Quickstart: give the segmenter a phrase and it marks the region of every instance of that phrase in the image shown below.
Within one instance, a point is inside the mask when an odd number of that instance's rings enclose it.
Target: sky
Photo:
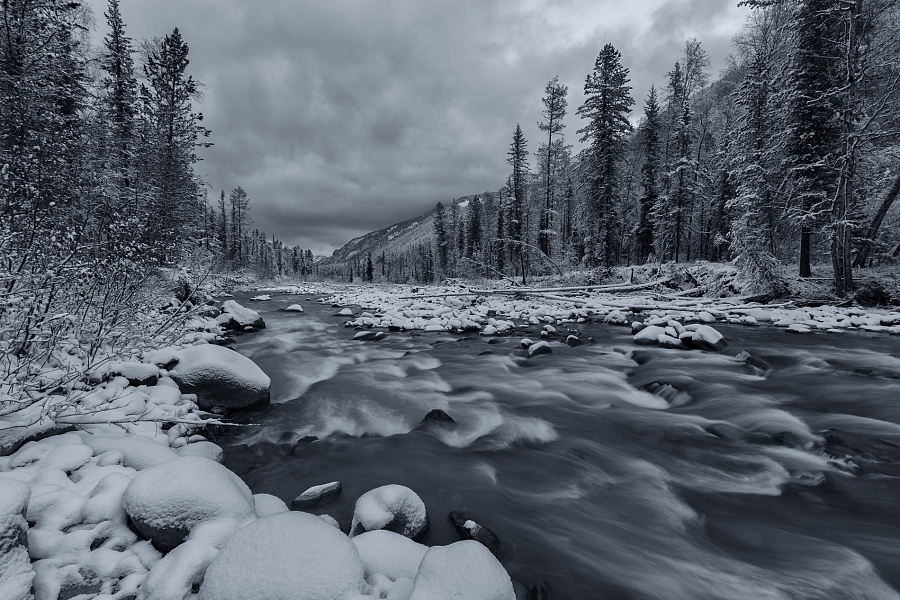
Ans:
[[[190,48],[190,74],[204,85],[201,110],[215,146],[200,152],[203,159],[194,169],[208,181],[211,203],[240,184],[249,196],[254,226],[286,242],[326,256],[352,238],[425,213],[437,202],[500,188],[507,178],[506,152],[517,123],[521,125],[533,154],[540,142],[541,99],[546,83],[555,76],[568,87],[567,142],[575,144],[580,123],[575,111],[583,101],[583,83],[603,45],[613,43],[630,73],[637,119],[651,84],[661,87],[688,39],[697,38],[709,54],[713,77],[721,70],[749,9],[736,7],[738,0],[219,0],[119,0],[127,32],[134,39],[161,37],[178,27]],[[104,36],[107,0],[85,0],[95,12],[97,42]]]

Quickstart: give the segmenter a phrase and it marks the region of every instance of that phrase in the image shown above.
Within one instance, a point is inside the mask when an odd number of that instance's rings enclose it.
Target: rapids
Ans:
[[[272,379],[272,406],[240,417],[250,425],[216,440],[226,448],[226,463],[257,493],[271,493],[289,502],[310,486],[340,480],[344,489],[335,501],[316,512],[331,514],[347,529],[357,497],[374,487],[395,482],[413,488],[425,502],[432,523],[426,545],[448,544],[459,539],[446,515],[463,509],[500,537],[500,558],[521,593],[542,580],[554,599],[900,599],[900,343],[896,337],[858,332],[796,336],[770,326],[715,325],[730,345],[720,354],[634,346],[629,329],[600,324],[568,325],[597,343],[571,348],[553,339],[553,354],[525,359],[518,343],[523,336],[538,339],[536,326],[491,344],[482,336],[401,332],[379,342],[357,342],[336,309],[303,296],[277,295],[269,302],[249,302],[249,293],[236,299],[261,313],[268,329],[239,337],[236,348],[254,360]],[[446,411],[458,425],[418,424],[435,407]],[[280,311],[294,302],[304,306],[304,315]]]

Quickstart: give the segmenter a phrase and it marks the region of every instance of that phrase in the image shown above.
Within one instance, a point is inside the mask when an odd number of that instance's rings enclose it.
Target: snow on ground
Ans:
[[[349,327],[436,332],[479,332],[484,335],[508,335],[523,324],[559,326],[599,320],[616,325],[626,325],[636,321],[656,325],[653,320],[676,321],[682,324],[719,322],[753,326],[772,323],[777,327],[834,333],[851,330],[859,330],[900,335],[900,314],[897,310],[834,306],[798,307],[790,303],[771,305],[748,303],[743,298],[687,299],[676,296],[643,292],[613,293],[598,290],[585,292],[548,290],[523,291],[518,296],[509,290],[499,293],[465,288],[393,286],[349,286],[318,301],[343,309],[341,314],[355,317],[345,322]],[[358,313],[348,307],[360,307]]]

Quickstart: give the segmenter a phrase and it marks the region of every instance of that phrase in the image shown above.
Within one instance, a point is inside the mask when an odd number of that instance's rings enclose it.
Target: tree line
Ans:
[[[189,73],[189,47],[177,28],[165,36],[136,42],[127,34],[117,0],[108,0],[105,34],[97,49],[89,43],[91,17],[85,6],[61,0],[4,0],[0,6],[0,302],[0,354],[26,356],[37,346],[47,351],[51,332],[89,332],[95,343],[124,322],[146,292],[145,282],[153,273],[200,260],[226,268],[253,268],[268,276],[307,273],[311,254],[251,230],[246,196],[240,188],[231,193],[230,216],[206,203],[206,184],[195,172],[199,149],[211,146],[210,132],[196,107],[202,87]]]
[[[841,295],[854,287],[852,270],[900,255],[900,232],[893,203],[900,191],[898,123],[900,119],[900,43],[897,0],[747,0],[752,11],[719,78],[711,81],[709,57],[699,41],[690,39],[660,87],[652,86],[635,127],[629,73],[612,44],[604,45],[584,83],[585,102],[574,111],[582,125],[577,131],[583,149],[576,153],[566,139],[567,88],[554,77],[545,88],[534,171],[522,129],[517,124],[508,150],[509,177],[501,190],[436,208],[431,245],[433,270],[419,272],[432,277],[478,276],[519,278],[580,267],[599,269],[646,262],[733,261],[760,292],[776,293],[785,288],[780,265],[791,264],[799,277],[810,277],[812,264],[829,263],[836,292]]]

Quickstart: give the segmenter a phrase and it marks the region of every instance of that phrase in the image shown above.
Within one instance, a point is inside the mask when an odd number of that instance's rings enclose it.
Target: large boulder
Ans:
[[[394,580],[404,577],[410,579],[414,579],[428,547],[399,534],[383,530],[375,530],[353,537],[352,541],[356,546],[364,565],[366,579],[378,572]]]
[[[27,600],[32,598],[32,583],[35,575],[30,559],[27,544],[27,536],[28,524],[25,518],[25,511],[31,495],[31,489],[28,484],[17,480],[0,478],[0,558],[0,598],[7,600]]]
[[[430,548],[423,558],[416,576],[413,591],[408,600],[454,600],[464,598],[468,600],[515,600],[516,596],[509,576],[503,567],[485,546],[475,541],[465,540],[446,546]]]
[[[265,328],[265,323],[261,316],[255,311],[245,307],[232,300],[223,302],[222,313],[218,319],[221,323],[230,325],[235,330],[241,331],[246,327],[251,327],[259,329]]]
[[[710,351],[718,351],[725,347],[726,343],[722,334],[713,328],[707,325],[700,325],[695,330],[692,339],[693,344],[698,348]]]
[[[388,530],[412,539],[420,539],[428,530],[428,520],[424,503],[415,492],[404,486],[392,484],[376,488],[366,493],[357,500],[351,525],[351,537],[373,530]]]
[[[128,516],[140,534],[151,541],[155,547],[164,552],[172,550],[188,537],[204,537],[206,542],[215,545],[231,532],[256,518],[254,499],[249,489],[241,479],[225,467],[210,459],[189,456],[180,458],[142,471],[131,482],[125,490],[123,505]]]
[[[222,410],[237,409],[269,403],[271,380],[252,360],[232,350],[216,345],[204,344],[185,348],[177,353],[178,362],[169,375],[178,385],[183,393],[196,394],[199,407],[205,410],[217,409]]]
[[[238,531],[224,546],[207,569],[197,600],[349,600],[368,591],[364,576],[364,566],[355,545],[344,534],[318,517],[303,512],[284,512],[260,519]]]
[[[167,446],[150,438],[138,435],[119,433],[90,434],[83,431],[82,436],[83,444],[91,448],[95,456],[110,452],[120,453],[122,457],[122,464],[127,467],[142,470],[166,463],[179,458],[179,454]]]

